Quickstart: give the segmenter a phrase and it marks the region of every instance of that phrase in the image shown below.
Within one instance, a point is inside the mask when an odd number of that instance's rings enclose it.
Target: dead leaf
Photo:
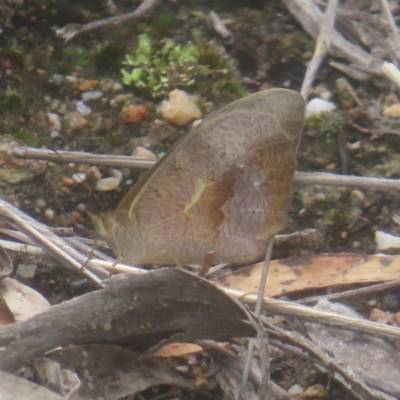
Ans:
[[[175,357],[190,354],[202,352],[204,350],[200,346],[190,343],[171,343],[161,348],[154,353],[154,356],[159,357]]]
[[[391,382],[398,382],[400,374],[400,357],[394,346],[379,338],[348,331],[339,327],[326,326],[316,323],[304,322],[307,328],[307,332],[316,347],[322,350],[329,356],[358,379],[362,380],[362,374],[368,374],[374,378]],[[320,310],[354,318],[363,319],[355,311],[339,303],[331,303],[327,300],[321,300],[314,308]]]
[[[49,390],[34,383],[30,382],[25,379],[0,371],[0,399],[5,400],[65,400],[64,398],[57,394]]]
[[[38,359],[33,363],[32,368],[34,372],[36,380],[48,389],[61,395],[67,400],[74,400],[78,399],[78,392],[81,385],[81,381],[76,374],[68,370],[62,368],[60,364],[54,361],[45,359]]]
[[[323,288],[338,285],[360,283],[372,283],[392,280],[399,278],[400,268],[400,256],[370,255],[350,254],[328,254],[324,255],[295,257],[283,260],[271,261],[265,294],[271,297],[308,289]],[[213,280],[217,285],[241,291],[245,293],[257,293],[263,264],[259,263],[252,266],[240,269],[226,274]]]
[[[4,278],[0,283],[0,294],[4,299],[16,322],[20,322],[25,321],[47,310],[51,306],[43,296],[33,289],[12,278]]]
[[[0,279],[2,279],[5,277],[9,276],[13,271],[13,264],[11,258],[6,250],[1,246],[0,247]]]

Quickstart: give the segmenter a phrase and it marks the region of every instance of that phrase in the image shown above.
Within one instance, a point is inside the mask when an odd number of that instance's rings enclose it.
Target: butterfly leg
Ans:
[[[214,258],[214,251],[209,251],[211,252],[207,252],[204,259],[203,264],[201,268],[198,273],[198,276],[203,277],[209,272],[211,265],[212,267],[212,262]]]

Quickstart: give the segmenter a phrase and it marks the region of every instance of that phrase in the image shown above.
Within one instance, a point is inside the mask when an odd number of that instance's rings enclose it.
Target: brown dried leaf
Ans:
[[[0,293],[3,298],[4,299],[16,322],[20,322],[25,321],[47,310],[51,306],[43,296],[33,289],[12,278],[4,278],[0,283]]]
[[[295,257],[283,260],[271,261],[265,294],[272,297],[307,289],[322,288],[338,285],[358,283],[369,283],[387,281],[398,278],[400,270],[400,256],[368,255],[352,254],[328,254],[324,255]],[[249,293],[257,293],[263,264],[259,263],[224,275],[213,280],[218,285]]]

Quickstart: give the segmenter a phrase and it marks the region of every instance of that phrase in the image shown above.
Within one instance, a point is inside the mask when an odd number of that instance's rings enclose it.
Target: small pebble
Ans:
[[[40,199],[40,198],[36,200],[36,205],[38,208],[42,208],[46,206],[46,202],[42,199]]]
[[[73,174],[72,178],[74,182],[79,183],[83,183],[86,179],[86,173],[82,172],[78,173]]]
[[[295,396],[301,393],[303,393],[303,389],[298,384],[294,384],[288,391],[288,394],[292,396]]]
[[[115,92],[123,89],[123,85],[119,82],[114,81],[113,79],[107,78],[105,79],[103,79],[100,83],[100,87],[102,91],[107,92]]]
[[[312,117],[310,116],[319,115],[323,112],[329,112],[337,108],[336,107],[333,103],[327,101],[320,98],[315,98],[310,101],[309,102],[306,107],[305,117],[306,119]]]
[[[152,160],[156,160],[157,158],[155,154],[149,150],[141,146],[137,146],[139,147],[134,148],[131,154],[134,157],[143,158]]]
[[[73,186],[74,184],[74,180],[70,178],[63,178],[62,181],[65,186]]]
[[[81,115],[76,111],[71,111],[73,112],[69,112],[64,116],[63,121],[66,127],[72,130],[78,130],[82,128],[82,125],[80,121]]]
[[[59,136],[61,134],[57,131],[55,130],[50,133],[50,137],[54,139],[55,138]]]
[[[86,206],[85,204],[81,203],[77,205],[76,208],[79,212],[85,212],[87,207]]]
[[[377,308],[373,308],[370,314],[370,318],[368,318],[372,321],[381,323],[386,324],[390,318],[385,312]]]
[[[342,231],[340,235],[342,240],[347,240],[348,238],[348,233],[346,231]]]
[[[93,166],[87,171],[87,175],[92,177],[97,180],[101,179],[102,177],[102,175],[100,171],[97,166]]]
[[[65,77],[64,80],[65,82],[69,84],[76,83],[77,81],[77,77],[70,75],[69,75]]]
[[[20,277],[24,279],[29,279],[34,277],[37,267],[37,265],[35,264],[20,264],[17,266],[16,273],[19,277]]]
[[[130,106],[125,108],[120,112],[119,117],[123,122],[128,123],[136,123],[141,121],[150,119],[150,115],[146,108],[142,106]]]
[[[91,114],[92,111],[90,107],[86,105],[83,101],[78,101],[76,104],[76,108],[79,114],[83,117],[85,117]]]
[[[81,80],[78,85],[78,87],[79,91],[83,92],[87,91],[91,91],[95,88],[99,86],[99,81],[95,80]]]
[[[83,92],[81,95],[82,100],[85,102],[98,99],[102,97],[103,96],[103,92],[98,90],[93,91]]]
[[[119,185],[122,179],[122,172],[114,169],[112,174],[113,176],[108,178],[104,178],[97,181],[96,186],[96,190],[101,191],[109,191],[117,188]]]
[[[50,113],[47,113],[47,117],[49,121],[49,128],[50,132],[53,131],[60,131],[61,129],[61,122],[60,118],[57,114],[48,112]]]
[[[61,84],[64,80],[64,76],[59,74],[54,74],[52,77],[52,82],[58,86],[62,85]]]
[[[129,93],[127,94],[122,94],[115,96],[115,98],[110,101],[111,108],[112,107],[116,107],[120,104],[126,103],[127,102],[132,99],[133,99],[133,94]]]
[[[180,126],[183,126],[190,122],[190,121],[198,119],[202,117],[202,113],[195,103],[192,97],[183,91],[176,89],[169,93],[169,101],[163,101],[161,105],[160,112],[163,119],[169,123]]]
[[[394,104],[384,110],[383,110],[382,114],[384,117],[391,118],[400,118],[400,104],[398,103],[396,104]]]
[[[45,216],[47,220],[51,221],[53,219],[54,215],[54,211],[51,209],[47,209],[44,213]]]

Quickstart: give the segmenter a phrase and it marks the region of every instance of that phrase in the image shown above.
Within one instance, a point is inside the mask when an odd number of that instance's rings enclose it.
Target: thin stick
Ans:
[[[397,50],[400,50],[400,36],[398,30],[398,28],[392,14],[388,3],[387,0],[381,0],[381,4],[382,12],[388,21],[394,37],[397,46]]]
[[[305,99],[307,99],[317,72],[323,60],[328,53],[330,48],[335,21],[336,12],[338,3],[338,0],[329,0],[329,2],[320,25],[320,32],[316,44],[313,56],[309,64],[304,78],[302,87],[300,92]]]
[[[295,172],[293,183],[300,186],[311,185],[336,186],[380,190],[400,190],[400,180],[393,179],[338,175],[329,173],[309,172]],[[67,163],[72,163],[91,164],[109,166],[120,168],[124,167],[129,168],[150,169],[157,161],[128,156],[101,155],[79,152],[57,151]],[[56,155],[53,151],[44,149],[37,149],[26,147],[21,147],[16,149],[11,149],[4,155],[11,157],[26,159],[34,159],[47,160],[57,162],[61,162],[60,157]]]
[[[399,88],[400,88],[400,72],[397,68],[393,63],[384,62],[382,67],[381,70],[383,74]]]
[[[89,23],[84,25],[74,24],[69,24],[62,28],[56,31],[57,36],[62,38],[66,41],[70,40],[76,36],[93,30],[111,25],[116,25],[124,22],[131,19],[137,19],[142,17],[153,9],[157,3],[158,0],[144,0],[143,2],[135,11],[117,16]]]
[[[259,287],[255,309],[254,313],[257,318],[261,314],[264,296],[270,261],[272,253],[272,249],[274,240],[273,236],[268,239],[268,240],[265,258],[261,277]],[[250,339],[249,341],[244,368],[241,385],[238,395],[237,399],[240,400],[243,393],[247,384],[248,377],[251,366],[251,361],[254,347],[255,343],[255,339]],[[265,365],[265,374],[264,379],[270,380],[269,371],[269,365]],[[260,392],[260,398],[267,398],[267,393],[261,394]],[[265,390],[270,392],[269,385],[265,385]]]
[[[343,316],[336,314],[322,311],[295,303],[264,297],[263,303],[264,307],[268,312],[309,320],[311,321],[334,326],[353,331],[365,333],[391,339],[400,340],[400,328],[388,326],[365,320],[360,320]],[[237,298],[246,303],[255,303],[258,297],[254,294],[247,294],[243,292],[219,286],[221,290],[230,295]]]

